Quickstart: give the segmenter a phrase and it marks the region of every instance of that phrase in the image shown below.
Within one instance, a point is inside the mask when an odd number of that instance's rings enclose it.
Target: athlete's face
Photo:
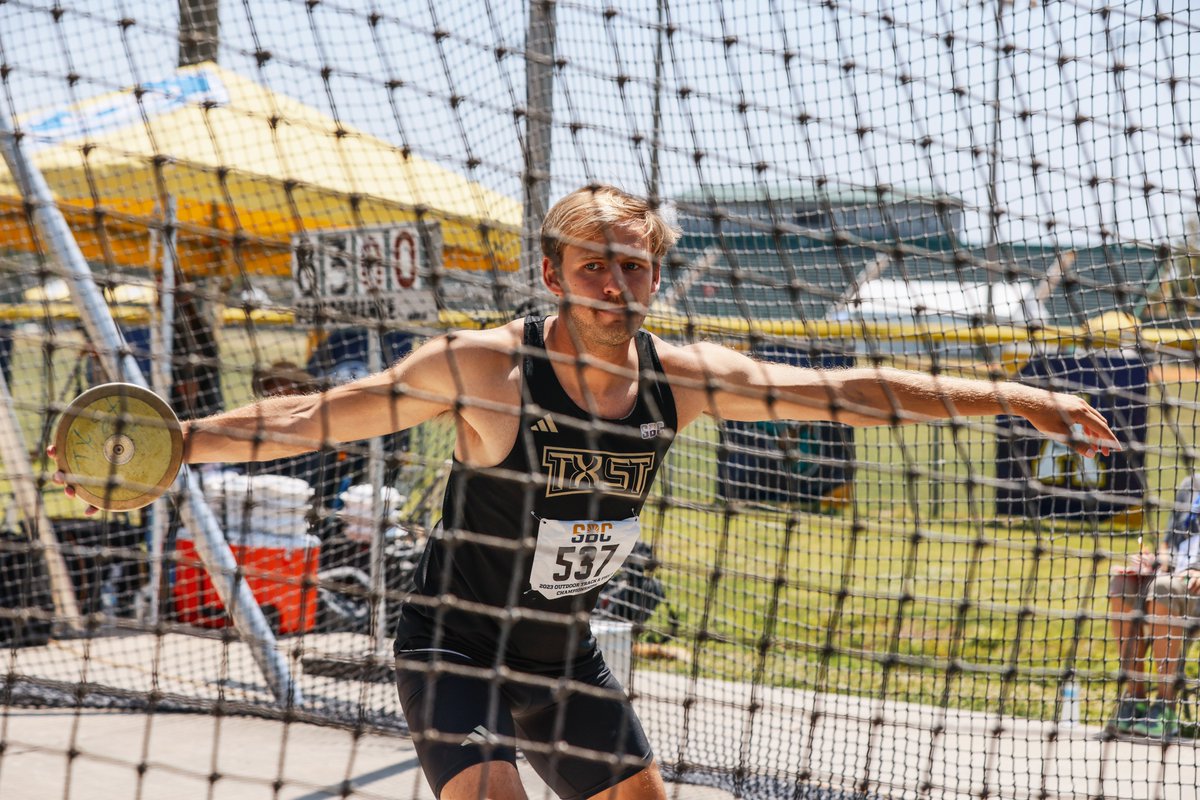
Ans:
[[[546,258],[543,262],[543,275],[546,285],[560,300],[560,311],[585,343],[607,346],[626,345],[643,323],[651,301],[660,284],[660,267],[654,260],[641,233],[626,226],[616,226],[610,230],[608,239],[580,245],[568,244],[563,249],[562,262],[557,268]]]

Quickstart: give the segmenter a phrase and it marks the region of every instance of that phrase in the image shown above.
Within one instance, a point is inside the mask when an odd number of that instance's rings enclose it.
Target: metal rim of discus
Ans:
[[[129,511],[144,507],[165,493],[174,481],[183,462],[183,437],[178,419],[167,403],[151,391],[135,384],[117,382],[98,385],[80,394],[63,412],[56,431],[55,444],[59,466],[66,475],[66,483],[74,487],[77,497],[97,508],[109,511]]]

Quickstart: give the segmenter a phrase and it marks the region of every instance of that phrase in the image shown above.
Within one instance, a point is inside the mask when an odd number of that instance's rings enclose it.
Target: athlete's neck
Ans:
[[[628,393],[631,383],[636,385],[639,365],[634,336],[621,345],[610,345],[589,341],[583,336],[569,330],[567,322],[560,316],[547,317],[544,329],[544,342],[548,352],[574,360],[581,366],[563,368],[560,360],[552,359],[556,364],[556,372],[564,388],[571,394],[573,388],[584,389],[579,384],[586,384],[586,391],[577,392],[584,395],[590,393],[599,398],[617,394],[623,396]]]

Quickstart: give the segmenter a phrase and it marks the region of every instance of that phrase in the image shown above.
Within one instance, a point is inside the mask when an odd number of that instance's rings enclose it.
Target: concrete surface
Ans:
[[[967,800],[971,798],[1149,800],[1193,800],[1200,796],[1200,750],[1193,742],[1168,746],[1101,740],[1099,729],[1079,726],[1058,730],[1053,724],[1000,715],[706,679],[652,670],[643,665],[635,671],[629,687],[654,748],[664,763],[700,765],[714,771],[717,786],[744,797],[846,800],[863,788],[871,799]],[[360,736],[334,727],[202,714],[148,714],[93,710],[33,710],[0,706],[0,800],[182,798],[430,798],[410,743],[401,733]],[[68,687],[90,683],[144,697],[151,689],[208,703],[223,701],[269,705],[272,700],[245,646],[218,636],[133,634],[51,642],[47,646],[5,652],[4,673]],[[285,640],[280,645],[297,670],[307,701],[305,712],[396,721],[400,711],[391,684],[350,681],[299,673],[305,659],[323,653],[365,653],[365,638],[340,634]],[[687,800],[725,800],[728,791],[671,783],[671,792]],[[544,787],[522,762],[532,800],[545,796]]]
[[[4,747],[0,762],[0,798],[7,800],[132,800],[136,798],[176,800],[317,800],[332,798],[431,800],[433,796],[417,764],[410,740],[400,736],[363,735],[356,740],[350,732],[316,725],[234,717],[219,718],[190,714],[148,714],[105,711],[9,710],[0,723]],[[731,796],[719,790],[672,785],[672,794],[680,800],[725,800]],[[550,796],[523,760],[519,765],[532,800]]]

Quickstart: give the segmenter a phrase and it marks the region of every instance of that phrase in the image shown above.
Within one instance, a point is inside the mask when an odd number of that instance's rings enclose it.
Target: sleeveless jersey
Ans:
[[[396,651],[436,648],[459,652],[487,664],[499,663],[527,672],[555,672],[592,655],[596,644],[579,612],[591,611],[605,583],[617,572],[639,534],[638,516],[677,428],[676,407],[650,335],[642,330],[636,334],[639,374],[636,405],[625,418],[614,420],[600,419],[581,408],[564,391],[547,357],[544,342],[544,317],[525,321],[521,369],[523,405],[517,439],[507,456],[495,467],[472,469],[455,459],[443,501],[442,522],[429,540],[414,575],[413,594],[434,598],[451,596],[461,603],[403,603],[398,619]],[[479,604],[487,609],[463,608],[463,604]]]

